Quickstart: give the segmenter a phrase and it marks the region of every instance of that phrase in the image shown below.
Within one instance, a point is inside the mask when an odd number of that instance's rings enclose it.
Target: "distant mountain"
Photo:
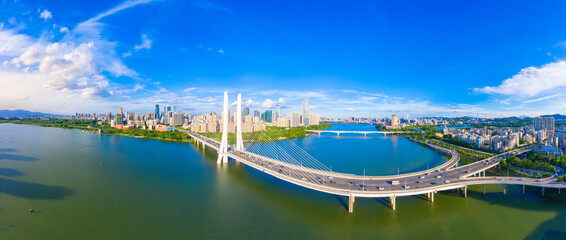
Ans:
[[[566,115],[556,114],[552,115],[541,115],[541,117],[554,117],[555,120],[564,120],[566,119]]]
[[[35,115],[41,117],[59,117],[63,115],[61,115],[48,113],[36,112],[32,112],[25,110],[0,110],[0,117],[6,117],[10,118],[17,117],[28,117],[31,115]]]

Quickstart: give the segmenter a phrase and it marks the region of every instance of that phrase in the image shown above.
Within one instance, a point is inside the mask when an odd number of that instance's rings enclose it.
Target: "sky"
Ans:
[[[228,91],[231,104],[235,101],[237,93],[242,93],[244,104],[254,110],[266,111],[280,105],[283,114],[301,110],[303,99],[310,99],[311,112],[327,117],[384,117],[396,114],[402,117],[438,116],[443,117],[471,116],[478,117],[531,116],[566,112],[566,1],[270,1],[218,1],[206,0],[184,1],[161,0],[107,1],[38,1],[0,0],[0,109],[20,109],[60,114],[116,112],[119,108],[140,113],[152,112],[156,104],[177,106],[178,110],[191,114],[220,112],[224,91]]]

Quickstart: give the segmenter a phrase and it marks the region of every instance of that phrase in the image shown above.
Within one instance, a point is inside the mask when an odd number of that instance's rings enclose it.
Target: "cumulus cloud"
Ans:
[[[224,50],[220,49],[219,48],[218,53],[224,54]]]
[[[475,88],[474,91],[478,93],[492,94],[509,95],[531,97],[553,90],[564,90],[566,86],[566,61],[559,61],[546,64],[540,67],[528,67],[523,69],[517,74],[508,79],[504,80],[500,86],[488,86],[480,88]]]
[[[47,20],[52,18],[52,13],[46,9],[44,9],[40,14],[40,18],[44,19],[46,22]]]
[[[284,100],[281,98],[280,97],[277,101],[273,101],[268,98],[263,102],[261,106],[264,108],[269,109],[274,108],[278,105],[280,106],[284,104]]]
[[[20,69],[21,73],[37,76],[44,81],[40,85],[46,89],[58,92],[66,92],[83,98],[92,99],[108,97],[115,93],[122,93],[127,91],[117,89],[117,85],[112,86],[107,76],[111,75],[115,77],[126,76],[139,80],[139,74],[125,65],[115,52],[116,43],[109,40],[101,34],[104,25],[96,21],[103,17],[133,6],[152,1],[134,1],[120,4],[116,7],[84,22],[79,24],[72,31],[65,27],[60,28],[59,32],[68,34],[61,40],[55,42],[47,38],[41,37],[37,39],[24,34],[17,33],[15,29],[0,29],[0,57],[11,60],[4,62],[4,66]],[[39,16],[46,20],[52,17],[51,12],[44,10]],[[142,44],[142,48],[150,48],[151,42],[146,36],[142,36],[146,39]]]
[[[136,51],[143,49],[150,49],[152,45],[152,40],[149,39],[146,34],[142,34],[141,39],[142,37],[142,43],[140,45],[136,45],[135,48]]]

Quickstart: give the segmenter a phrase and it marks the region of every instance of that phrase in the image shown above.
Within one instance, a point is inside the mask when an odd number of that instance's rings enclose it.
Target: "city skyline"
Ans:
[[[556,2],[535,5],[529,2],[514,2],[511,12],[507,3],[413,3],[410,8],[402,4],[366,2],[356,5],[328,2],[323,4],[290,2],[259,3],[245,2],[240,4],[224,1],[197,1],[185,2],[139,0],[135,1],[86,3],[40,1],[33,3],[5,1],[1,3],[0,22],[0,109],[20,109],[69,115],[79,112],[102,113],[121,107],[136,112],[152,112],[155,104],[178,106],[180,111],[192,114],[220,112],[223,91],[243,93],[243,106],[264,111],[279,105],[283,113],[302,112],[302,100],[309,98],[311,111],[326,117],[385,117],[395,114],[401,117],[446,117],[469,116],[475,117],[536,116],[545,114],[566,113],[566,65],[565,61],[566,39],[560,31],[564,26],[566,3]],[[279,9],[285,9],[288,17],[282,16]]]

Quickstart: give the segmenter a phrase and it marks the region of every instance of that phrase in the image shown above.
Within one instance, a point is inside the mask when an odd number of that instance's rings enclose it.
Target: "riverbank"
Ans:
[[[108,125],[97,125],[97,122],[93,120],[78,120],[56,119],[49,119],[45,120],[39,119],[5,119],[0,121],[0,124],[5,123],[31,125],[43,127],[50,127],[68,129],[77,129],[85,132],[99,134],[99,130],[103,130],[102,134],[123,136],[147,139],[153,139],[171,142],[185,142],[189,143],[194,142],[188,135],[177,131],[161,131],[138,129],[119,129],[113,128]],[[311,135],[304,130],[323,130],[332,127],[332,124],[322,123],[321,124],[304,127],[285,128],[275,127],[270,127],[265,131],[247,133],[243,133],[244,140],[251,141],[260,141],[264,142],[305,137]],[[221,141],[221,132],[200,133],[199,134]],[[235,133],[229,133],[229,143],[236,143],[236,137]]]

